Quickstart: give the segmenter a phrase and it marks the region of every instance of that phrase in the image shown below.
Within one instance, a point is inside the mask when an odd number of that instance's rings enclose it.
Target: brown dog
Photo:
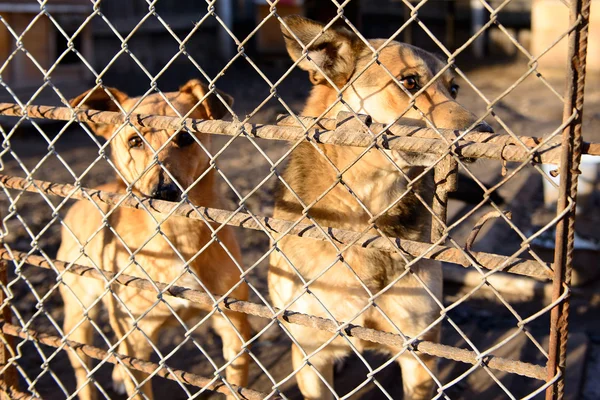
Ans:
[[[442,272],[440,263],[425,259],[407,268],[400,254],[360,248],[336,249],[332,243],[287,236],[278,241],[279,252],[274,252],[270,259],[269,282],[270,294],[275,306],[391,332],[399,330],[408,337],[432,341],[439,339],[440,302],[442,297]],[[410,98],[406,92],[417,93],[445,64],[426,51],[393,41],[379,52],[378,63],[368,64],[373,58],[373,52],[353,33],[343,28],[330,28],[323,33],[324,25],[295,15],[284,19],[291,32],[282,25],[288,52],[295,62],[304,53],[295,36],[306,46],[317,36],[321,35],[308,49],[309,60],[305,58],[298,65],[307,71],[314,86],[301,115],[335,118],[336,114],[349,108],[358,113],[371,115],[376,122],[390,123],[401,117],[424,122],[423,114],[439,128],[466,129],[475,124],[477,118],[455,101],[458,89],[451,71],[446,71],[415,100],[415,106],[406,112]],[[318,145],[319,150],[309,143],[304,143],[293,151],[283,177],[293,190],[282,190],[275,206],[274,217],[294,221],[301,219],[306,206],[311,205],[307,213],[322,226],[339,228],[362,232],[368,229],[374,215],[377,228],[388,236],[429,242],[431,216],[416,194],[428,202],[432,199],[432,176],[427,174],[407,187],[407,178],[414,179],[439,158],[420,154],[372,149],[361,156],[365,149],[342,146]],[[333,361],[352,352],[347,340],[333,335],[291,323],[288,327],[302,348],[292,345],[293,365],[300,389],[306,399],[320,400],[333,398]],[[401,367],[405,399],[427,399],[433,394],[436,365],[434,358],[421,354],[420,361],[406,350],[398,359]],[[360,351],[374,344],[350,338],[353,346]],[[338,91],[331,84],[340,88],[354,80],[341,95],[346,105],[338,101]],[[398,354],[402,349],[376,346],[377,350]],[[377,50],[385,40],[369,40],[370,45]],[[479,124],[477,130],[492,130],[487,124]],[[338,178],[338,172],[348,168],[342,175],[343,185]],[[374,301],[373,307],[370,298],[381,291]],[[310,365],[302,367],[308,357]]]
[[[163,282],[202,290],[200,282],[212,293],[223,294],[235,287],[231,295],[240,299],[247,299],[247,286],[240,283],[240,252],[233,232],[226,226],[217,233],[219,244],[211,238],[211,231],[204,222],[181,217],[152,214],[144,210],[117,208],[107,218],[110,229],[104,228],[103,213],[109,212],[109,206],[80,201],[70,209],[65,219],[58,259]],[[155,129],[141,129],[142,138],[131,126],[124,126],[111,141],[111,159],[122,178],[97,189],[124,194],[127,188],[122,179],[133,184],[132,191],[137,195],[178,202],[182,194],[179,187],[186,189],[195,184],[186,195],[192,204],[223,208],[214,181],[214,169],[209,167],[209,157],[192,136],[185,131],[179,132]],[[117,349],[119,353],[147,360],[153,351],[150,341],[155,343],[161,328],[174,320],[173,312],[185,321],[198,312],[191,302],[166,297],[160,302],[155,292],[114,285],[110,288],[121,301],[105,291],[105,282],[65,273],[60,289],[65,305],[64,331],[70,340],[91,344],[93,331],[83,312],[94,321],[99,311],[99,298],[108,309],[111,326],[119,340],[125,337]],[[227,312],[229,322],[218,314],[213,320],[213,327],[222,338],[224,358],[228,361],[235,359],[226,370],[227,381],[234,384],[247,385],[248,354],[240,354],[242,342],[249,339],[249,326],[244,315]],[[198,105],[207,92],[206,86],[193,79],[180,88],[179,92],[166,93],[166,97],[182,116],[191,111],[190,118],[217,119],[226,115],[226,108],[214,94]],[[143,114],[178,115],[158,93],[144,98],[131,98],[116,89],[109,89],[112,96],[124,110]],[[144,374],[115,365],[112,384],[124,385],[128,396],[152,398],[150,383]],[[117,105],[102,88],[83,94],[70,102],[74,107],[118,111]],[[82,360],[70,351],[70,360],[75,371],[80,398],[87,399],[95,397],[94,384],[87,381],[84,363],[89,367],[89,360]],[[115,134],[116,126],[95,124],[90,126],[94,133],[107,139]],[[204,147],[210,150],[210,135],[196,135]],[[231,105],[231,96],[218,92]],[[235,263],[224,249],[225,248],[236,258]]]

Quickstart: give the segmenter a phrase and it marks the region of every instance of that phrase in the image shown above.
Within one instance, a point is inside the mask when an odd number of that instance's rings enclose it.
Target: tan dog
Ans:
[[[439,302],[442,298],[442,271],[439,262],[423,260],[410,267],[410,273],[406,273],[405,263],[399,254],[352,247],[340,253],[331,243],[288,236],[278,242],[279,252],[274,252],[270,258],[269,289],[275,306],[391,332],[401,331],[405,335],[431,341],[439,341],[439,324],[427,329],[440,315]],[[371,217],[383,213],[376,221],[377,228],[389,236],[429,242],[431,215],[417,197],[416,192],[429,203],[432,198],[432,176],[428,174],[407,189],[407,181],[394,163],[412,180],[438,157],[393,151],[370,150],[352,165],[366,149],[328,145],[317,145],[339,171],[351,166],[342,176],[344,185],[337,183],[337,173],[324,156],[309,143],[304,143],[293,151],[283,177],[295,193],[283,188],[275,206],[274,217],[294,221],[301,219],[304,207],[315,202],[307,213],[322,226],[346,229],[361,232],[368,228]],[[379,64],[374,63],[342,93],[343,100],[355,113],[370,114],[376,122],[391,123],[401,116],[423,122],[423,116],[413,108],[404,114],[410,98],[384,68],[397,78],[407,91],[416,94],[445,64],[422,49],[392,41],[379,54]],[[338,102],[324,117],[334,118],[338,112],[349,110],[338,100],[338,92],[322,74],[340,88],[358,76],[373,58],[373,53],[356,35],[343,28],[330,28],[309,47],[308,54],[312,61],[305,59],[298,64],[307,71],[314,86],[301,115],[316,117]],[[333,335],[290,323],[289,328],[304,351],[293,345],[292,352],[294,370],[301,368],[307,354],[310,363],[296,374],[300,389],[306,399],[323,400],[335,397],[323,380],[333,389],[333,361],[352,352],[346,340],[339,337],[319,350]],[[441,128],[466,129],[476,123],[476,117],[455,101],[458,88],[450,71],[446,71],[416,99],[416,106],[432,123]],[[420,358],[430,373],[407,351],[398,358],[401,367],[405,399],[427,399],[433,394],[436,360],[421,353]],[[306,46],[324,30],[322,24],[299,17],[284,18],[292,33],[282,26],[288,52],[295,62],[304,53],[294,35]],[[352,344],[360,351],[374,344],[351,338]],[[402,349],[377,346],[377,350],[396,354]],[[370,305],[369,298],[389,286],[375,301],[377,307]],[[369,40],[370,44],[377,50],[385,40]],[[488,124],[481,124],[476,129],[490,131]],[[306,291],[304,284],[314,279]]]
[[[70,229],[63,228],[58,259],[101,268],[166,283],[201,289],[198,279],[211,293],[224,294],[240,282],[240,270],[220,244],[211,240],[211,232],[204,222],[181,217],[151,214],[143,210],[117,208],[107,219],[111,229],[103,229],[103,217],[95,205],[87,201],[79,201],[69,211],[64,221]],[[177,183],[185,190],[206,173],[187,194],[192,204],[223,208],[214,181],[214,169],[209,170],[209,159],[206,153],[189,133],[182,131],[169,142],[174,131],[147,129],[141,131],[143,140],[132,127],[126,126],[110,141],[112,161],[124,179],[132,183],[134,194],[170,201],[180,201],[181,193]],[[157,293],[115,285],[111,288],[125,306],[110,294],[105,294],[105,283],[101,281],[65,273],[60,289],[65,305],[64,331],[70,340],[92,344],[92,325],[83,318],[83,311],[100,300],[108,309],[111,326],[118,340],[128,335],[117,349],[119,353],[147,360],[154,351],[148,340],[155,343],[161,328],[170,321],[179,324],[173,317],[173,311],[184,320],[198,313],[193,304],[186,301],[165,297],[163,302],[157,301]],[[165,95],[182,116],[193,110],[191,118],[216,119],[226,115],[226,108],[214,94],[198,105],[207,92],[207,87],[193,79],[176,92]],[[240,353],[242,342],[249,338],[249,326],[244,314],[226,313],[235,328],[221,316],[213,317],[213,327],[222,338],[224,359],[231,360]],[[130,97],[115,89],[110,89],[111,94],[124,110],[137,113],[177,116],[173,110],[158,93],[142,99]],[[152,398],[150,381],[143,383],[142,395],[136,388],[148,376],[116,365],[113,374],[113,384],[124,385],[128,396]],[[83,94],[70,102],[75,107],[118,111],[118,107],[104,90],[100,88]],[[93,382],[86,385],[86,372],[80,359],[69,351],[70,360],[75,370],[80,399],[91,399],[96,395]],[[248,354],[243,352],[226,370],[227,381],[234,384],[247,385]],[[225,226],[216,236],[240,264],[241,257],[234,233]],[[90,126],[96,134],[108,139],[115,133],[116,126],[95,124]],[[120,179],[97,188],[109,192],[126,193],[126,185]],[[231,293],[234,298],[247,299],[247,285],[241,284]],[[97,304],[87,311],[88,318],[95,319],[100,308]],[[208,150],[211,140],[209,135],[196,135]],[[158,159],[169,173],[155,163],[155,151]],[[135,263],[130,265],[130,252],[135,252]],[[231,105],[231,96],[218,92]],[[104,214],[110,207],[98,204]],[[139,319],[134,329],[132,318]],[[161,231],[155,236],[159,222]]]

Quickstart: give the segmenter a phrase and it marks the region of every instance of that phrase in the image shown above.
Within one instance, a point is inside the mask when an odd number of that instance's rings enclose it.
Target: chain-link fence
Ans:
[[[266,1],[267,12],[245,36],[236,36],[231,27],[230,2],[209,1],[184,36],[161,16],[160,0],[140,2],[142,15],[127,33],[104,14],[103,0],[77,3],[80,25],[64,29],[58,14],[72,2],[37,1],[15,5],[28,8],[28,24],[17,31],[3,8],[0,17],[12,47],[0,68],[1,85],[13,101],[0,104],[2,142],[3,238],[1,281],[2,311],[1,388],[8,398],[116,398],[200,398],[213,391],[235,398],[399,398],[461,398],[486,395],[492,386],[502,398],[563,398],[578,171],[582,154],[600,155],[600,144],[583,142],[581,128],[590,0],[564,1],[564,12],[570,14],[569,27],[540,54],[531,54],[497,18],[509,3],[477,2],[485,20],[462,45],[451,51],[419,16],[429,1],[396,3],[405,17],[387,39],[369,40],[344,13],[352,2],[331,1],[335,14],[323,24],[277,12],[291,2]],[[484,94],[457,61],[492,28],[502,32],[526,60],[527,70],[492,99]],[[537,137],[517,133],[496,109],[528,78],[542,84],[564,109],[562,122]],[[512,218],[494,195],[529,171],[558,188],[557,206],[550,221],[530,232]],[[130,44],[151,20],[178,48],[161,68],[149,69]],[[279,24],[293,65],[276,73],[247,48],[269,23]],[[234,54],[217,73],[209,73],[211,56],[198,62],[190,44],[206,25],[216,27]],[[551,296],[540,301],[516,305],[493,280],[506,273],[551,283]],[[563,39],[569,41],[566,86],[563,95],[539,68],[537,60]],[[501,221],[519,243],[502,253],[474,250],[479,232],[489,220]],[[148,79],[135,98],[104,84],[106,78],[126,58]],[[37,60],[30,37],[43,19],[66,45],[48,64]],[[92,88],[74,99],[54,77],[66,60],[85,66],[83,76],[93,76]],[[477,284],[450,297],[442,295],[442,263],[476,270]],[[92,60],[90,44],[81,43],[97,21],[120,46],[105,65]],[[259,104],[237,113],[224,85],[244,86],[252,73],[269,92],[262,99],[246,91]],[[24,55],[43,77],[41,84],[23,98],[6,77]],[[314,86],[302,114],[286,99],[285,86],[299,68],[307,71]],[[474,206],[449,220],[448,199],[459,188],[459,173],[476,186]],[[159,80],[177,67],[184,58],[200,80],[178,82],[180,91],[164,91]],[[430,38],[440,57],[398,42],[410,28]],[[457,103],[458,79],[484,103],[484,111],[476,115]],[[533,242],[555,229],[553,263],[540,255]],[[472,160],[489,160],[500,176],[493,185],[482,181]],[[471,325],[472,302],[504,321]],[[267,123],[255,123],[256,116],[274,103],[286,113]],[[559,185],[541,168],[543,164],[558,165]],[[41,100],[50,91],[63,106],[46,106]],[[506,351],[519,342],[532,347],[529,354]],[[490,382],[485,390],[468,389],[474,379]],[[81,151],[81,136],[94,151]],[[487,119],[503,133],[495,133],[483,120]],[[485,301],[477,297],[483,289],[490,293]],[[372,358],[368,348],[385,355]]]

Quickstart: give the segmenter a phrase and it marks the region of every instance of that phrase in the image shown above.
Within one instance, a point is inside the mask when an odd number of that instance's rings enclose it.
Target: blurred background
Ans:
[[[271,14],[272,5],[263,0],[218,0],[213,4],[195,0],[158,0],[150,5],[144,0],[101,0],[94,5],[88,0],[48,0],[43,14],[36,0],[0,1],[0,101],[56,105],[89,89],[97,79],[136,97],[154,88],[171,92],[193,77],[206,81],[217,77],[216,86],[234,97],[236,118],[256,123],[273,123],[277,115],[300,111],[311,87],[306,72],[292,68],[284,47],[278,21]],[[567,47],[568,8],[561,0],[522,0],[502,1],[430,0],[422,3],[391,0],[353,0],[343,7],[343,15],[366,38],[389,38],[409,43],[449,58],[440,45],[455,55],[455,65],[461,73],[459,101],[479,116],[492,109],[487,121],[499,133],[543,137],[557,130],[562,121]],[[585,158],[577,222],[567,399],[600,399],[600,320],[598,310],[600,303],[600,207],[597,158]],[[114,173],[95,142],[79,125],[53,121],[20,121],[16,118],[0,117],[3,138],[2,173],[70,184],[81,174],[84,186],[92,187],[113,179]],[[512,213],[513,228],[500,218],[486,224],[473,250],[512,255],[525,239],[556,217],[556,191],[550,182],[551,166],[542,171],[528,166],[499,186],[495,203]],[[226,148],[216,162],[242,197],[260,186],[245,202],[247,209],[260,215],[272,216],[275,178],[261,183],[273,163],[289,150],[289,143],[215,136],[213,152]],[[482,350],[515,333],[517,319],[486,285],[452,311],[452,318]],[[52,209],[40,195],[23,194],[15,204],[16,215],[4,221],[8,234],[4,240],[23,252],[38,248],[53,258],[60,243],[60,222],[52,218]],[[600,1],[593,0],[584,110],[584,140],[600,143]],[[62,300],[51,289],[55,277],[49,272],[25,268],[12,276],[16,304],[27,320],[42,302],[57,321],[62,321]],[[499,274],[494,286],[524,319],[550,303],[550,284],[525,278]],[[289,341],[276,331],[267,331],[252,349],[275,378],[281,379],[291,372]],[[465,218],[449,235],[462,246],[476,221],[491,208],[473,206],[481,200],[481,189],[476,188],[462,199],[449,202],[449,224]],[[269,246],[267,235],[239,229],[238,234],[247,267],[257,264],[250,278],[257,289],[266,294],[266,261],[258,262]],[[281,0],[275,3],[278,16],[298,14],[326,23],[338,14],[338,7],[328,0]],[[507,398],[505,394],[483,370],[476,370],[448,392],[451,398]],[[476,270],[447,265],[444,304],[452,304],[482,281]],[[546,361],[522,332],[494,355],[542,364]],[[348,390],[366,370],[355,357],[340,363],[336,371],[336,391]],[[481,160],[462,174],[475,176],[489,187],[505,179],[501,163]],[[497,374],[498,379],[516,395],[524,396],[539,386],[539,382],[506,374]],[[209,364],[191,353],[171,359],[174,365],[209,377],[213,372]],[[52,359],[53,373],[72,390],[75,383],[65,354]],[[531,250],[548,262],[553,259],[553,229],[534,242]],[[398,366],[392,365],[376,376],[395,395],[401,396]],[[35,385],[45,398],[63,398],[50,374],[43,374]],[[204,326],[195,333],[203,337],[212,356],[220,358],[220,338]],[[24,351],[22,363],[33,378],[40,372],[41,359],[37,351]],[[468,370],[466,366],[442,361],[441,381],[448,382]],[[548,318],[541,318],[528,328],[541,343],[547,343]],[[272,384],[258,368],[252,370],[250,388],[268,391]],[[178,385],[161,380],[155,387],[164,396],[180,399]],[[466,342],[452,329],[445,326],[444,343],[467,348]],[[224,180],[220,184],[230,209],[234,209],[240,198]],[[182,331],[166,332],[160,343],[167,348],[183,338]],[[362,399],[383,398],[371,384],[359,394]],[[34,317],[38,329],[53,330],[42,314]],[[292,398],[299,398],[293,379],[285,385]],[[98,380],[109,380],[110,367],[102,366]],[[266,321],[252,319],[254,331],[262,329]],[[368,356],[374,366],[383,363],[386,357]],[[7,196],[0,196],[1,210],[9,208]],[[519,165],[505,165],[509,176]],[[487,29],[474,40],[470,38],[487,25]]]

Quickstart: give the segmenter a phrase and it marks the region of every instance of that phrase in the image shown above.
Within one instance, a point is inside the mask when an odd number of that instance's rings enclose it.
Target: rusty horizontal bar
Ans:
[[[124,274],[119,274],[82,265],[72,264],[58,260],[52,260],[52,264],[44,257],[32,255],[19,251],[0,249],[0,259],[26,263],[41,268],[52,269],[52,265],[60,271],[66,271],[73,274],[101,280],[110,280],[115,279],[115,284],[156,292],[155,286],[165,295],[187,300],[211,310],[215,305],[210,296],[205,292],[174,285],[170,286],[166,284]],[[479,364],[476,353],[469,350],[427,341],[418,341],[411,347],[416,351],[433,356],[452,360],[473,365]],[[489,367],[493,369],[516,374],[539,380],[546,380],[546,369],[542,366],[490,355],[482,361]],[[394,347],[401,348],[405,346],[405,341],[400,335],[350,324],[344,328],[344,333],[349,336],[372,342]],[[283,321],[333,333],[338,332],[339,328],[335,321],[298,312],[285,310],[277,318]],[[274,312],[266,306],[229,297],[225,297],[219,304],[230,310],[271,320],[280,310],[273,308]]]
[[[201,220],[205,219],[212,222],[261,231],[265,229],[274,234],[281,234],[285,232],[289,235],[318,240],[332,239],[338,243],[376,249],[391,252],[401,251],[415,257],[423,256],[425,258],[453,263],[467,267],[473,265],[465,255],[465,250],[426,243],[396,238],[386,238],[381,236],[331,228],[324,228],[329,238],[325,237],[315,224],[294,224],[294,222],[261,216],[253,216],[247,213],[230,211],[183,204],[178,206],[174,203],[160,200],[145,198],[139,201],[127,194],[119,194],[65,184],[60,184],[37,180],[32,180],[0,174],[0,185],[12,189],[23,190],[36,193],[40,191],[44,193],[73,199],[86,200],[129,208],[140,209],[147,208],[159,214],[169,214],[175,208],[172,215]],[[551,270],[545,268],[537,261],[516,258],[510,261],[508,257],[489,253],[470,251],[469,256],[479,265],[488,269],[494,269],[505,264],[503,271],[529,276],[539,279],[550,279],[552,275]]]
[[[452,129],[436,128],[436,130],[428,128],[424,122],[419,120],[401,118],[386,130],[391,134],[397,136],[408,136],[414,138],[439,139],[441,134],[446,140],[455,140],[461,132]],[[493,144],[501,146],[516,145],[521,145],[519,141],[529,147],[534,148],[543,142],[543,138],[527,136],[514,136],[506,134],[501,134],[472,131],[462,136],[462,140],[466,142],[484,143]],[[340,123],[350,120],[355,117],[353,113],[341,111],[338,115],[336,119],[330,118],[320,118],[317,123],[315,118],[298,116],[294,117],[287,115],[279,115],[277,119],[277,125],[288,126],[298,126],[298,120],[307,127],[316,123],[322,129],[331,130],[335,130]],[[595,143],[583,142],[583,154],[600,155],[600,143]],[[377,123],[370,123],[369,120],[364,120],[365,124],[369,126],[373,132],[381,132],[388,125]]]
[[[74,112],[69,107],[59,107],[36,105],[22,107],[13,103],[0,103],[0,115],[20,117],[25,114],[30,118],[37,118],[68,121],[76,118],[83,122],[121,125],[127,122],[141,129],[148,128],[176,130],[183,129],[193,133],[214,134],[236,136],[242,131],[256,138],[292,141],[308,138],[318,143],[362,147],[368,147],[374,143],[385,149],[427,153],[442,155],[447,153],[448,145],[438,137],[433,129],[424,127],[396,125],[393,130],[375,140],[369,132],[356,129],[356,124],[340,124],[333,130],[316,127],[306,131],[301,127],[242,123],[217,120],[205,120],[141,114],[124,115],[119,112],[92,110],[78,110]],[[453,146],[454,153],[466,158],[482,158],[506,161],[524,162],[532,158],[529,150],[517,145],[469,141],[460,141]],[[558,164],[560,160],[560,147],[555,144],[535,152],[534,161],[542,163]],[[588,154],[600,155],[600,144],[588,144]],[[444,130],[447,134],[451,131],[456,136],[454,131]]]
[[[2,324],[2,333],[27,340],[36,342],[56,348],[63,347],[65,342],[73,350],[81,356],[87,356],[99,360],[105,360],[112,364],[118,364],[117,357],[128,368],[150,374],[157,370],[156,375],[171,380],[177,381],[199,387],[206,387],[207,390],[227,394],[231,394],[230,389],[223,383],[219,381],[213,382],[211,378],[203,377],[199,375],[176,369],[171,369],[172,373],[165,368],[156,363],[116,353],[110,353],[97,347],[68,340],[64,340],[61,337],[38,332],[31,329],[23,329],[15,325],[6,322]],[[229,384],[240,398],[251,400],[261,400],[267,397],[267,394],[235,385]],[[275,399],[281,397],[271,397]]]

